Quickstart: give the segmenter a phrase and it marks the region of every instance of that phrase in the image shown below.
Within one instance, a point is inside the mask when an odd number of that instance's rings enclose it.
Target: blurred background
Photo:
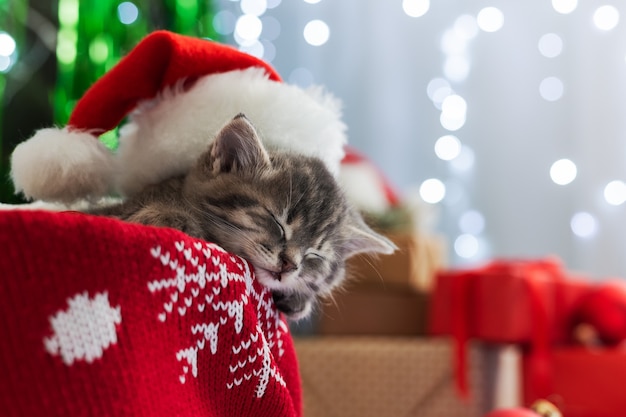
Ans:
[[[65,123],[75,102],[86,89],[149,31],[162,28],[223,41],[269,61],[287,82],[305,86],[322,84],[342,100],[351,144],[374,162],[407,201],[419,201],[421,229],[446,236],[449,264],[460,266],[477,264],[489,259],[558,256],[571,269],[584,271],[595,277],[626,276],[626,76],[626,5],[617,1],[535,0],[524,2],[496,0],[338,0],[242,0],[84,1],[0,0],[0,61],[2,202],[18,202],[7,179],[9,155],[15,145],[41,127]],[[114,148],[115,133],[103,138]]]

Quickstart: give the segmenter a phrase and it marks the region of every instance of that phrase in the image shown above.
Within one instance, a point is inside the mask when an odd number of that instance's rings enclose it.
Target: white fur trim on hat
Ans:
[[[175,88],[165,91],[156,99],[144,104],[131,115],[129,124],[120,129],[120,146],[117,157],[116,180],[118,191],[125,195],[131,195],[149,184],[157,183],[168,177],[184,174],[205,149],[225,123],[239,113],[244,113],[257,129],[265,145],[271,149],[285,149],[321,158],[333,174],[338,175],[340,162],[344,155],[344,146],[347,141],[345,125],[341,119],[341,106],[339,100],[320,88],[302,89],[298,87],[270,80],[262,68],[252,68],[208,75],[201,78],[187,91]]]
[[[114,164],[113,155],[99,140],[89,133],[55,128],[46,128],[36,132],[34,136],[16,147],[11,158],[11,176],[17,192],[22,192],[26,198],[69,203],[81,198],[96,198],[106,195],[111,189]]]

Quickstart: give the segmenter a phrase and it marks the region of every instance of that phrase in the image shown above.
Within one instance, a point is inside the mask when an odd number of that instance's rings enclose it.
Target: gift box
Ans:
[[[505,343],[529,343],[542,331],[551,342],[562,342],[568,340],[570,331],[569,320],[577,304],[590,288],[590,283],[586,280],[566,274],[559,262],[553,258],[534,261],[497,261],[480,268],[473,269],[440,271],[437,275],[435,288],[432,296],[429,320],[429,329],[432,334],[453,334],[461,332],[467,337],[473,337],[487,341]]]
[[[483,267],[468,270],[444,271],[437,274],[436,286],[430,303],[429,320],[429,332],[435,335],[449,334],[454,336],[456,343],[455,358],[458,390],[466,396],[467,390],[465,342],[471,338],[500,343],[519,343],[527,346],[533,358],[532,378],[538,392],[545,393],[548,386],[548,375],[546,371],[548,361],[547,352],[551,344],[565,342],[570,338],[572,314],[579,302],[588,292],[591,284],[585,280],[566,274],[559,261],[553,258],[533,261],[495,261]]]
[[[446,417],[481,417],[485,410],[484,397],[484,383],[486,375],[482,351],[478,345],[470,346],[470,353],[472,366],[469,373],[475,395],[468,401],[461,400],[455,394],[452,366],[450,359],[452,345],[449,340],[441,338],[382,338],[360,337],[317,337],[296,340],[296,349],[303,386],[304,415],[308,417],[409,417],[413,416]]]
[[[446,245],[442,236],[413,233],[406,233],[394,232],[385,235],[395,243],[398,249],[395,253],[377,258],[354,257],[349,260],[347,266],[349,276],[360,283],[376,285],[383,281],[387,288],[394,288],[419,292],[428,292],[433,288],[435,274],[446,265]]]
[[[324,335],[425,335],[427,326],[428,296],[424,293],[418,293],[390,288],[385,288],[383,284],[369,286],[358,285],[336,293],[333,297],[333,301],[325,303],[322,307],[317,326],[318,333]]]
[[[549,371],[551,376],[549,394],[545,397],[556,405],[562,412],[564,417],[622,417],[626,415],[626,398],[623,388],[626,382],[626,352],[625,348],[601,349],[591,349],[583,347],[556,347],[550,351]],[[524,359],[523,373],[524,377],[524,400],[527,405],[544,395],[538,393],[533,383],[532,372],[532,359],[527,356]]]
[[[439,237],[405,233],[387,234],[387,236],[399,247],[396,253],[375,259],[356,257],[349,260],[347,267],[348,283],[341,289],[333,294],[332,299],[322,305],[318,316],[317,331],[322,335],[424,335],[427,330],[427,320],[429,295],[428,290],[432,285],[436,271],[444,265],[443,242]]]

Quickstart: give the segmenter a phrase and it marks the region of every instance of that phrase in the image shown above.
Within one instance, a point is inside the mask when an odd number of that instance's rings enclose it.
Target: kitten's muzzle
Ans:
[[[282,279],[282,275],[293,271],[297,269],[297,265],[291,260],[285,256],[281,256],[281,262],[280,271],[269,271],[273,278],[279,281],[283,280]]]

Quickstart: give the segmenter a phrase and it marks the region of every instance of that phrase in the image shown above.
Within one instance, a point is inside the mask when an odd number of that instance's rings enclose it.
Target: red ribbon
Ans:
[[[553,301],[556,305],[555,309],[559,307],[559,293],[555,284],[561,278],[560,265],[551,260],[541,260],[539,261],[501,261],[493,263],[484,268],[470,271],[459,272],[453,283],[451,296],[452,334],[455,344],[454,354],[455,362],[455,373],[457,390],[462,398],[468,399],[470,395],[468,376],[467,343],[472,333],[472,316],[473,282],[482,275],[489,275],[489,279],[521,279],[526,289],[526,294],[520,294],[521,297],[527,296],[529,300],[531,325],[529,362],[530,376],[538,398],[545,398],[552,392],[552,376],[550,354],[551,332],[554,328],[554,313],[548,308],[546,291],[550,288],[554,288]],[[511,308],[515,308],[515,304],[511,303]]]

